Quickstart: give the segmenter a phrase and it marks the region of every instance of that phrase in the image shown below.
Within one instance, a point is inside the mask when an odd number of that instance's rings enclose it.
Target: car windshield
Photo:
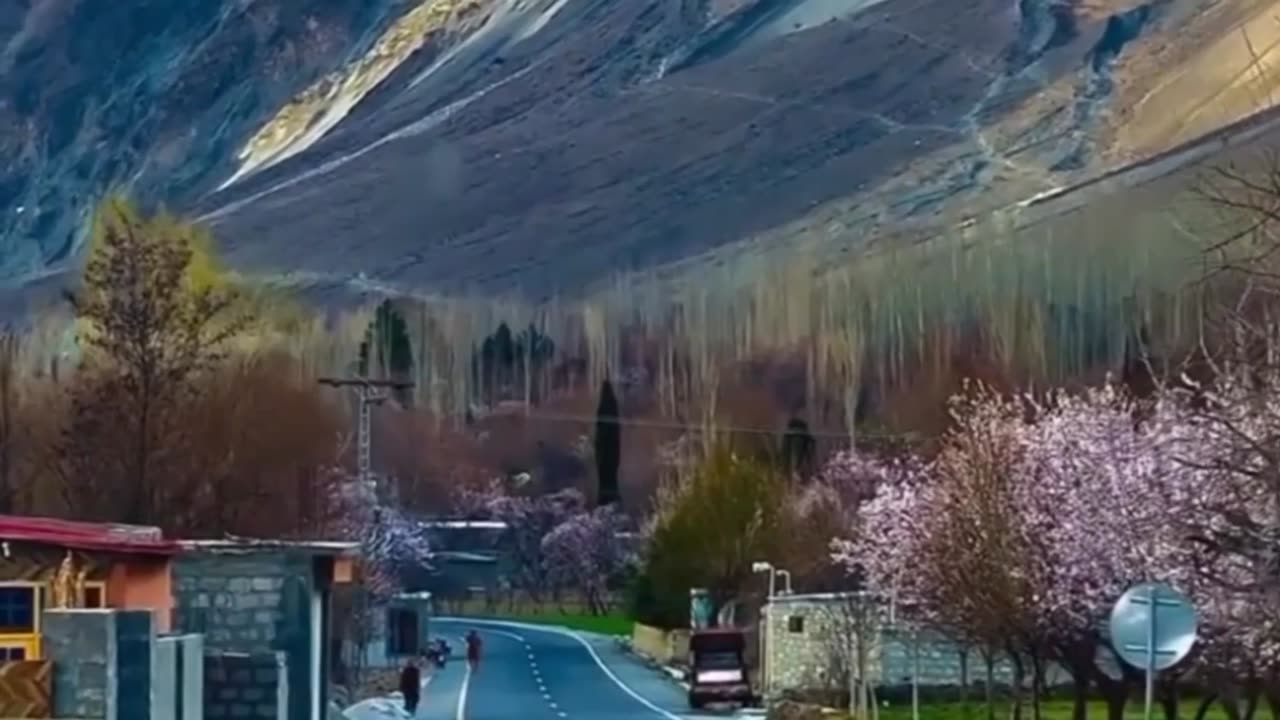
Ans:
[[[737,653],[729,651],[715,651],[717,652],[700,653],[695,656],[695,662],[696,666],[702,669],[738,669],[741,665],[740,659]]]

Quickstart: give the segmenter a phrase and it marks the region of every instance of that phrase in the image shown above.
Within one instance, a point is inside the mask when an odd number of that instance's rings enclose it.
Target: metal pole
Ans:
[[[913,663],[911,689],[912,715],[912,720],[919,720],[919,675],[920,671],[919,652],[919,633],[918,629],[913,629],[912,636],[912,645]]]
[[[1153,715],[1155,666],[1156,662],[1157,612],[1159,604],[1157,588],[1153,588],[1149,602],[1149,618],[1147,638],[1147,652],[1145,698],[1144,720],[1152,720]]]

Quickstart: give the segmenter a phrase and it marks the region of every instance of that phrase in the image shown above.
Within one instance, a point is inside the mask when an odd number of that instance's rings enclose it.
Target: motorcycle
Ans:
[[[451,653],[451,648],[445,640],[441,639],[437,639],[431,643],[425,651],[426,658],[438,668],[443,669]]]

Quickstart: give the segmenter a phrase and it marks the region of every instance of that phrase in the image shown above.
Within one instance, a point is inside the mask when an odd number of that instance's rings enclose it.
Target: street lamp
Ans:
[[[788,595],[792,594],[791,573],[787,570],[775,568],[775,574],[778,575],[784,576],[785,579],[784,588],[781,594]]]
[[[769,664],[767,660],[768,647],[767,642],[768,635],[767,631],[768,619],[766,615],[766,609],[777,594],[777,577],[782,574],[785,578],[783,594],[792,594],[791,572],[778,568],[766,561],[757,561],[752,564],[752,572],[758,574],[768,573],[769,579],[767,599],[761,611],[759,633],[761,676],[764,693],[770,691],[770,683]]]
[[[775,567],[770,563],[766,561],[755,561],[752,566],[752,572],[758,574],[769,573],[769,583],[767,596],[770,600],[774,597],[776,588],[776,580],[777,572]]]

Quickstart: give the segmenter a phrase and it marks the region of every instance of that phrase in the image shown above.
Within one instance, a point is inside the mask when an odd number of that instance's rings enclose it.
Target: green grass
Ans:
[[[602,615],[595,615],[586,610],[584,605],[569,599],[563,601],[539,603],[524,601],[488,606],[481,602],[468,602],[449,610],[450,614],[490,619],[508,620],[533,624],[557,626],[569,629],[608,635],[631,636],[634,620],[621,613],[613,612]]]
[[[534,624],[557,626],[569,629],[614,636],[630,636],[635,622],[629,617],[615,614],[601,615],[550,612],[548,613],[519,613],[501,616],[506,619]]]
[[[987,720],[986,705],[979,700],[966,703],[921,703],[920,720]],[[1055,699],[1042,702],[1041,720],[1071,720],[1072,701]],[[912,720],[911,704],[899,702],[879,708],[879,720]],[[1141,699],[1133,699],[1126,705],[1125,720],[1140,720],[1143,716],[1143,705]],[[1198,699],[1186,698],[1179,703],[1179,718],[1192,718],[1198,708]],[[1107,713],[1106,704],[1100,701],[1094,701],[1089,704],[1087,717],[1091,720],[1105,720]],[[999,720],[1007,720],[1010,716],[1010,704],[997,701],[994,715]],[[1215,703],[1206,714],[1205,720],[1227,720],[1221,706]],[[1026,720],[1033,720],[1029,701],[1024,704],[1022,717]],[[1261,707],[1255,717],[1259,720],[1272,717],[1270,712]],[[1158,706],[1153,713],[1154,719],[1163,720],[1165,714]]]

